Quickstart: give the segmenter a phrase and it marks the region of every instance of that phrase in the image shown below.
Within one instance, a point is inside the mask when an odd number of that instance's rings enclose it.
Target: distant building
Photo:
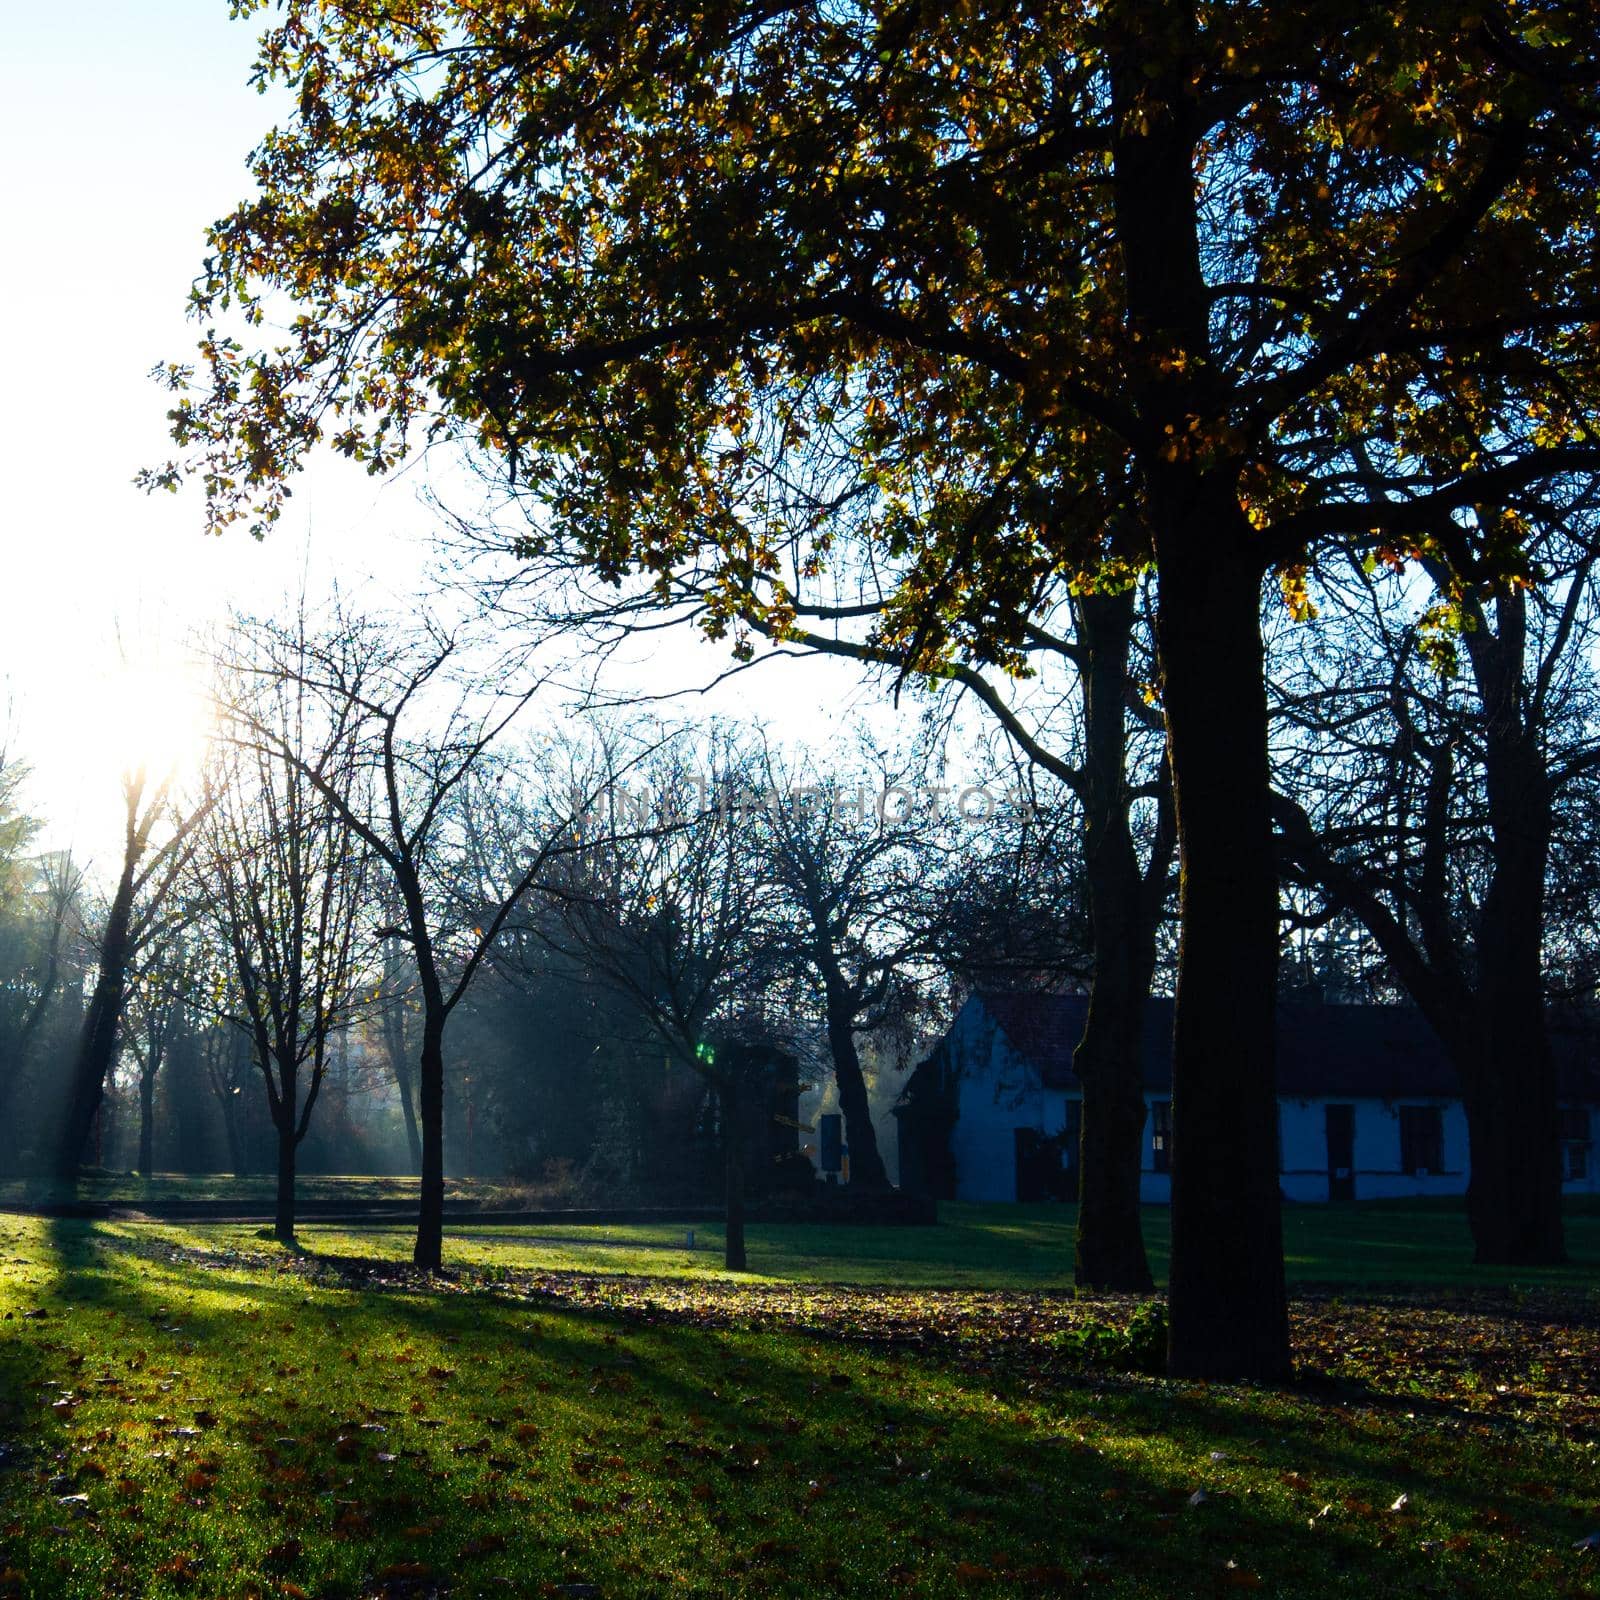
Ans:
[[[1468,1176],[1467,1124],[1455,1073],[1438,1039],[1421,1015],[1408,1007],[1367,1005],[1284,1005],[1278,1020],[1279,1164],[1284,1198],[1296,1202],[1463,1194]],[[901,1188],[959,1200],[1000,1201],[1072,1198],[1076,1194],[1081,1088],[1072,1070],[1072,1054],[1083,1032],[1088,1004],[1086,995],[973,994],[941,1041],[912,1074],[897,1106]],[[1594,1138],[1600,1099],[1600,1065],[1594,1033],[1553,1031],[1562,1095],[1562,1164],[1566,1193],[1600,1193]],[[1151,1204],[1170,1201],[1172,1001],[1153,998],[1147,1008],[1140,1060],[1146,1103],[1140,1197]]]

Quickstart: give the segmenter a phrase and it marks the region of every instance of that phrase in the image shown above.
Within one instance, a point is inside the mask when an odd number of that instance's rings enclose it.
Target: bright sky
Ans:
[[[226,0],[84,0],[74,6],[13,8],[0,67],[0,128],[8,245],[0,255],[0,302],[7,308],[7,380],[0,392],[0,432],[5,460],[3,613],[0,617],[0,676],[12,705],[13,747],[34,767],[33,805],[47,815],[51,843],[73,843],[101,858],[115,835],[117,772],[141,742],[169,747],[187,713],[182,645],[193,626],[229,602],[282,592],[305,556],[307,523],[337,523],[342,537],[313,539],[313,554],[364,566],[377,550],[376,527],[389,512],[417,521],[410,492],[384,495],[360,476],[330,469],[302,500],[288,534],[271,546],[203,538],[196,500],[145,496],[131,485],[138,467],[165,458],[164,395],[146,375],[159,358],[184,359],[194,337],[183,316],[184,294],[200,258],[203,226],[245,191],[242,158],[267,124],[268,104],[247,87],[252,32],[228,21]]]
[[[187,360],[195,333],[183,316],[185,293],[201,259],[204,227],[246,193],[244,157],[272,120],[273,104],[248,87],[254,28],[228,20],[225,0],[82,0],[71,6],[12,7],[0,67],[0,143],[8,246],[0,255],[0,301],[7,309],[6,383],[0,390],[0,431],[5,463],[3,599],[0,608],[0,711],[9,697],[14,747],[34,768],[31,803],[47,817],[49,844],[71,844],[105,864],[117,846],[117,773],[146,744],[169,749],[186,717],[184,639],[234,600],[257,606],[296,587],[303,565],[315,593],[334,575],[349,589],[376,573],[383,589],[402,595],[417,587],[426,564],[427,521],[410,480],[380,485],[340,462],[325,462],[297,487],[290,514],[264,546],[245,535],[206,539],[197,497],[145,496],[131,484],[136,470],[168,456],[164,393],[147,375],[160,359]],[[774,715],[820,732],[846,702],[872,703],[834,663],[761,675],[761,696]],[[672,649],[675,677],[707,679],[728,664],[711,647]],[[747,678],[720,706],[730,710],[754,684]]]

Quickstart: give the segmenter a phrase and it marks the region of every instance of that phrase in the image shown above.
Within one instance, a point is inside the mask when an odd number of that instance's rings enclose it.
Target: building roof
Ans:
[[[1409,1006],[1288,1003],[1279,1006],[1277,1038],[1279,1094],[1289,1098],[1322,1099],[1458,1098],[1460,1093],[1457,1075],[1439,1039],[1420,1012]],[[1083,1032],[1089,1004],[1086,994],[978,993],[967,1003],[982,1006],[1016,1053],[1035,1069],[1046,1087],[1075,1088],[1071,1056]],[[1563,1098],[1600,1102],[1600,1030],[1592,1020],[1582,1027],[1553,1018],[1551,1032]],[[1142,1079],[1148,1092],[1170,1091],[1173,1000],[1157,997],[1147,1003],[1141,1051]]]

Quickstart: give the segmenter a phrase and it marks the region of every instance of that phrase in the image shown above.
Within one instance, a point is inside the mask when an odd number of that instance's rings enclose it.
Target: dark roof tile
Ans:
[[[1286,1003],[1279,1008],[1277,1033],[1279,1094],[1288,1098],[1333,1099],[1455,1098],[1460,1094],[1455,1072],[1438,1038],[1419,1011],[1407,1006]],[[1016,1052],[1036,1068],[1047,1088],[1073,1087],[1072,1055],[1085,1027],[1089,1001],[1085,994],[993,993],[975,995]],[[1564,1098],[1600,1101],[1600,1053],[1595,1026],[1552,1018],[1551,1032]],[[1170,1089],[1173,1001],[1154,997],[1146,1008],[1141,1055],[1144,1087],[1153,1093]]]

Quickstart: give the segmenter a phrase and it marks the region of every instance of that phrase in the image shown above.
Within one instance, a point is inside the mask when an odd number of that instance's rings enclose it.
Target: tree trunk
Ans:
[[[1173,1153],[1170,1366],[1175,1375],[1224,1379],[1279,1378],[1290,1370],[1277,1163],[1274,1038],[1278,911],[1269,781],[1259,539],[1242,512],[1226,419],[1232,399],[1210,346],[1212,299],[1202,267],[1194,165],[1206,123],[1187,71],[1197,26],[1193,0],[1112,13],[1111,114],[1118,129],[1113,151],[1112,190],[1127,309],[1130,397],[1146,437],[1138,446],[1138,466],[1158,575],[1157,638],[1179,847],[1181,937],[1173,1051]]]
[[[141,1071],[139,1084],[140,1102],[140,1121],[138,1171],[143,1178],[149,1179],[153,1173],[154,1099],[155,1071]]]
[[[102,967],[86,1013],[69,1084],[67,1105],[54,1159],[54,1176],[64,1184],[74,1182],[103,1095],[105,1083],[113,1062],[124,997],[126,950],[124,940],[114,945],[109,937],[102,953]]]
[[[0,1062],[0,1177],[13,1175],[21,1167],[19,1131],[11,1114],[13,1097],[28,1061],[34,1037],[47,1014],[60,982],[63,909],[57,906],[45,970],[33,1000],[13,1038],[8,1056]]]
[[[1469,631],[1467,644],[1483,703],[1485,788],[1492,834],[1492,872],[1480,913],[1477,940],[1479,1023],[1463,1073],[1471,1163],[1468,1209],[1478,1263],[1537,1266],[1566,1260],[1561,1202],[1558,1083],[1545,1020],[1543,958],[1545,892],[1552,823],[1548,775],[1538,734],[1525,714],[1526,602],[1515,590],[1495,603],[1497,628]]]
[[[745,1146],[742,1097],[738,1080],[729,1076],[718,1085],[722,1123],[725,1187],[725,1241],[724,1266],[727,1271],[744,1271],[746,1267],[745,1214]]]
[[[1081,1287],[1138,1292],[1154,1288],[1141,1228],[1140,1195],[1142,1137],[1146,1114],[1141,1075],[1141,1048],[1144,1012],[1155,961],[1155,919],[1147,905],[1129,821],[1126,724],[1127,660],[1135,600],[1131,592],[1083,595],[1074,603],[1084,661],[1085,755],[1082,794],[1085,810],[1085,865],[1094,959],[1088,1019],[1074,1056],[1074,1069],[1082,1086],[1075,1280]],[[1165,877],[1165,865],[1156,861],[1152,870]]]
[[[1519,1038],[1514,1049],[1520,1070],[1514,1075],[1487,1061],[1482,1062],[1465,1092],[1471,1167],[1467,1201],[1476,1264],[1538,1266],[1565,1262],[1555,1071],[1541,1025],[1538,1038]]]
[[[22,1073],[22,1061],[20,1053],[13,1060],[0,1064],[0,1178],[10,1177],[22,1167],[20,1135],[16,1120],[11,1113],[11,1102]]]
[[[420,1173],[422,1166],[422,1148],[413,1095],[413,1084],[409,1073],[397,1059],[394,1063],[394,1074],[401,1104],[410,1162],[410,1170],[414,1173]]]
[[[277,1157],[277,1184],[274,1234],[280,1244],[295,1245],[295,1200],[298,1100],[295,1064],[280,1062],[280,1092],[276,1107]]]
[[[1470,1171],[1467,1204],[1477,1263],[1524,1266],[1558,1264],[1566,1260],[1562,1208],[1557,1075],[1545,1018],[1540,941],[1532,903],[1537,903],[1542,917],[1543,850],[1526,835],[1522,842],[1538,855],[1538,883],[1526,883],[1528,863],[1497,871],[1482,910],[1479,937],[1479,999],[1472,1036],[1462,1040],[1458,1060],[1468,1124]]]
[[[1074,1063],[1083,1088],[1079,1152],[1079,1208],[1075,1248],[1075,1281],[1080,1287],[1131,1292],[1148,1292],[1154,1287],[1142,1236],[1140,1186],[1146,1105],[1137,1074],[1138,1042],[1129,1051],[1122,1042],[1127,1021],[1138,1018],[1143,1006],[1136,1005],[1112,1021],[1095,1022],[1094,1007],[1106,1007],[1098,974],[1089,1023]]]
[[[886,1170],[877,1144],[869,1099],[854,1035],[854,1011],[848,998],[830,984],[827,1008],[828,1038],[849,1151],[849,1185],[879,1190],[889,1187]]]
[[[444,1107],[443,1024],[441,1019],[424,1017],[418,1077],[421,1142],[419,1220],[413,1258],[415,1266],[436,1272],[442,1265],[443,1193],[443,1113]]]
[[[122,873],[110,908],[100,951],[99,972],[85,1016],[69,1083],[67,1104],[54,1157],[53,1172],[57,1180],[68,1185],[74,1181],[114,1057],[125,994],[127,965],[132,955],[131,924],[138,853],[131,817]]]
[[[1173,1049],[1173,1134],[1170,1367],[1174,1375],[1218,1379],[1278,1379],[1290,1371],[1278,1172],[1274,1037],[1278,926],[1277,886],[1270,819],[1260,571],[1244,551],[1246,533],[1230,490],[1194,479],[1189,504],[1173,494],[1157,510],[1159,583],[1158,640],[1179,842],[1181,935]]]
[[[221,1098],[220,1107],[224,1129],[230,1171],[236,1178],[245,1176],[246,1164],[241,1137],[237,1122],[236,1097],[231,1094]]]

